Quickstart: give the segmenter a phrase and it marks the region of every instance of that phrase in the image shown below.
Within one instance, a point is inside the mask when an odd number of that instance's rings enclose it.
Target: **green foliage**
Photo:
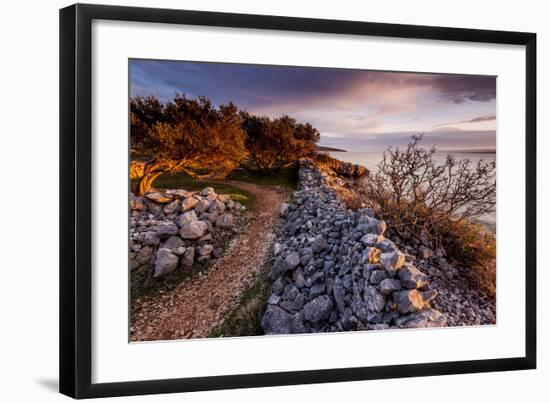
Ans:
[[[162,122],[164,118],[164,105],[161,104],[159,100],[151,96],[149,97],[136,97],[131,99],[130,104],[130,111],[131,143],[133,148],[138,150],[150,147],[151,145],[149,134],[149,130],[155,123]]]
[[[250,157],[261,174],[275,172],[301,157],[312,153],[320,136],[318,131],[308,123],[302,124],[286,115],[274,120],[264,117],[256,117],[238,109],[233,103],[216,107],[205,97],[193,99],[177,94],[174,99],[163,104],[154,97],[133,97],[130,102],[131,146],[134,155],[146,156],[150,158],[145,165],[144,174],[137,189],[138,194],[143,194],[150,189],[159,175],[168,172],[185,172],[189,175],[199,178],[223,178]]]
[[[246,112],[241,112],[242,127],[246,134],[246,147],[252,160],[261,174],[266,174],[279,169],[289,163],[314,152],[316,142],[318,142],[320,135],[318,131],[308,123],[305,124],[297,123],[296,120],[286,115],[276,119],[251,115]]]
[[[235,180],[254,184],[262,186],[280,186],[289,188],[293,190],[297,188],[298,163],[293,163],[288,166],[272,172],[268,175],[262,175],[258,169],[250,168],[240,168],[234,171],[230,174],[229,178]]]

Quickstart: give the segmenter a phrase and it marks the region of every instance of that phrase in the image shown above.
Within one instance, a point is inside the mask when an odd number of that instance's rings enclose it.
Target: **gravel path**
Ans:
[[[217,261],[208,271],[197,277],[186,280],[173,289],[162,294],[140,299],[132,306],[132,328],[131,341],[144,341],[207,337],[212,330],[223,322],[224,316],[239,300],[240,295],[251,285],[262,263],[270,256],[271,248],[275,236],[273,229],[278,219],[278,214],[281,203],[287,199],[290,191],[275,187],[264,187],[237,181],[229,181],[230,184],[241,188],[255,195],[255,211],[251,214],[251,221],[249,227],[232,241],[224,256]]]

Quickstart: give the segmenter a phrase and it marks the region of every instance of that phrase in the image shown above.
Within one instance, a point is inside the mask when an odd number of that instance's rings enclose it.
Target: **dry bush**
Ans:
[[[444,238],[445,241],[444,246],[449,256],[453,257],[460,267],[470,268],[472,270],[465,270],[464,273],[473,287],[482,291],[488,296],[492,298],[496,297],[496,240],[493,234],[488,232],[479,224],[474,224],[464,221],[454,223]]]
[[[404,150],[389,148],[385,151],[376,173],[370,174],[365,178],[362,198],[368,206],[373,208],[381,218],[385,220],[393,231],[406,240],[417,238],[422,232],[427,235],[435,247],[443,246],[451,258],[459,267],[472,269],[468,276],[478,279],[475,287],[488,290],[494,288],[494,275],[487,271],[494,265],[495,253],[495,241],[493,235],[480,230],[480,226],[471,222],[475,217],[494,211],[496,200],[496,163],[492,161],[481,161],[474,163],[467,159],[459,160],[449,154],[443,163],[437,163],[434,155],[437,148],[426,149],[420,146],[422,135],[413,137]]]

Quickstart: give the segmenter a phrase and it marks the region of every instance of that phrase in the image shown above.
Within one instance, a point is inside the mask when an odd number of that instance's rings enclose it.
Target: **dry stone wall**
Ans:
[[[402,252],[391,240],[384,237],[386,223],[375,218],[372,209],[362,209],[355,211],[347,210],[332,187],[328,183],[328,174],[320,169],[310,159],[300,160],[299,180],[299,190],[294,193],[293,202],[281,206],[282,223],[274,249],[274,262],[270,276],[273,282],[271,293],[262,321],[263,330],[267,334],[305,333],[446,326],[446,316],[431,307],[431,302],[437,295],[436,290],[430,288],[429,277],[412,264],[412,257]]]
[[[241,204],[232,200],[229,195],[217,194],[213,188],[208,187],[199,192],[193,192],[182,190],[152,191],[141,197],[130,194],[130,269],[134,270],[146,266],[150,266],[152,277],[156,278],[164,276],[178,270],[184,270],[196,264],[220,257],[223,253],[224,240],[231,236],[238,229],[241,213],[246,209]]]

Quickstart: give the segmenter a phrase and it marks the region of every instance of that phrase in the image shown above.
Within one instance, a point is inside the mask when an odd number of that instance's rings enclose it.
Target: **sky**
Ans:
[[[286,114],[302,122],[309,122],[321,132],[319,144],[351,151],[367,151],[378,152],[390,146],[405,146],[412,134],[424,133],[423,143],[428,146],[435,145],[441,150],[494,150],[496,146],[496,76],[438,74],[302,67],[150,60],[130,60],[130,96],[155,96],[166,103],[178,93],[189,97],[206,96],[216,105],[232,102],[251,113],[274,118]]]

